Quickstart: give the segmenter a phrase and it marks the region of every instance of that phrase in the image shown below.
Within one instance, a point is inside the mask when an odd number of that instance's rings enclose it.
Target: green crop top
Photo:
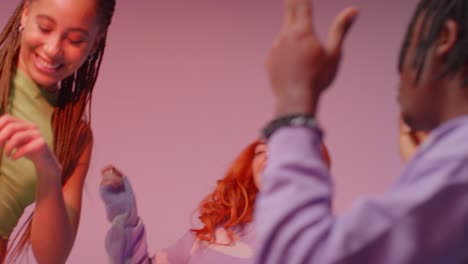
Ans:
[[[3,154],[0,166],[0,237],[8,238],[16,225],[26,207],[35,201],[36,185],[36,173],[34,165],[30,160],[23,158],[14,161],[7,157]],[[23,72],[17,70],[12,79],[11,84],[11,93],[9,110],[10,114],[21,119],[30,121],[36,124],[50,148],[53,149],[53,134],[51,124],[51,120],[58,93],[52,93],[46,92],[41,89]]]

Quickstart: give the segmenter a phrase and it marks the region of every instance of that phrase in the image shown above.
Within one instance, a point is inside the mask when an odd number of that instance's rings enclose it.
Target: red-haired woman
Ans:
[[[203,263],[243,264],[253,262],[254,249],[256,244],[255,234],[252,225],[254,205],[256,196],[260,187],[260,175],[265,165],[267,157],[266,146],[262,141],[257,140],[246,147],[234,161],[224,177],[218,181],[215,190],[202,201],[199,207],[199,217],[202,226],[190,230],[175,243],[169,247],[159,251],[152,257],[148,256],[144,227],[137,214],[135,199],[128,178],[111,165],[103,169],[103,177],[101,185],[101,194],[107,208],[108,219],[113,223],[106,237],[106,249],[112,263],[156,263],[160,264]],[[329,165],[328,154],[324,148],[324,158]]]

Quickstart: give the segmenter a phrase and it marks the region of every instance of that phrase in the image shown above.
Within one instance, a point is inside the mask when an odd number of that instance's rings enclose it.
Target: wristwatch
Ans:
[[[322,133],[316,120],[314,117],[308,114],[290,114],[292,115],[287,115],[276,118],[271,121],[263,128],[262,133],[262,137],[266,140],[270,138],[272,134],[280,128],[290,126],[296,126],[307,127],[317,129],[321,133]]]

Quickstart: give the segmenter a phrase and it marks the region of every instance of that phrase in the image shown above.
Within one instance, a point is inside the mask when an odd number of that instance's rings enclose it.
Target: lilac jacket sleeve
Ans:
[[[460,263],[468,259],[468,157],[468,146],[459,143],[466,141],[468,130],[453,132],[449,129],[441,130],[421,149],[396,183],[389,191],[378,197],[359,199],[348,213],[338,216],[334,216],[331,209],[333,186],[329,173],[321,157],[320,150],[320,133],[314,129],[298,127],[284,127],[275,132],[268,142],[268,163],[262,176],[263,188],[257,200],[256,211],[257,232],[261,241],[261,247],[257,257],[257,263],[265,264],[284,263],[317,263],[321,264],[338,263],[425,263]]]
[[[112,224],[106,235],[105,242],[105,248],[109,258],[109,262],[113,264],[142,264],[151,263],[151,259],[148,254],[146,235],[145,229],[143,223],[138,217],[135,197],[128,179],[124,177],[122,186],[118,188],[107,186],[100,186],[101,197],[106,206],[107,218]]]

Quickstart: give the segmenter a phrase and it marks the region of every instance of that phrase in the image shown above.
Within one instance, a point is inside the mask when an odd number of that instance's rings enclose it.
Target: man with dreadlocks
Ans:
[[[79,222],[83,187],[91,156],[92,138],[89,121],[89,104],[104,53],[107,33],[114,12],[115,0],[22,0],[0,35],[0,142],[1,149],[0,162],[0,264],[8,253],[10,261],[14,262],[29,242],[38,263],[65,263],[73,245]],[[36,201],[34,212],[23,227],[24,232],[12,241],[9,241],[12,231],[17,224],[26,206]]]
[[[329,172],[320,157],[319,144],[323,135],[315,119],[320,96],[334,79],[340,61],[343,39],[358,14],[356,9],[348,8],[337,17],[332,27],[328,44],[322,44],[315,33],[312,22],[312,6],[309,0],[286,0],[284,25],[271,51],[267,65],[273,91],[276,96],[276,118],[268,124],[263,131],[268,143],[269,158],[262,177],[263,188],[257,200],[255,216],[258,223],[257,232],[262,240],[256,263],[317,263],[321,264],[338,263],[425,263],[465,263],[468,259],[468,122],[468,0],[422,0],[417,7],[402,47],[399,66],[400,79],[399,100],[403,119],[413,130],[431,131],[392,188],[378,197],[360,199],[350,211],[342,215],[332,215],[333,186]]]

